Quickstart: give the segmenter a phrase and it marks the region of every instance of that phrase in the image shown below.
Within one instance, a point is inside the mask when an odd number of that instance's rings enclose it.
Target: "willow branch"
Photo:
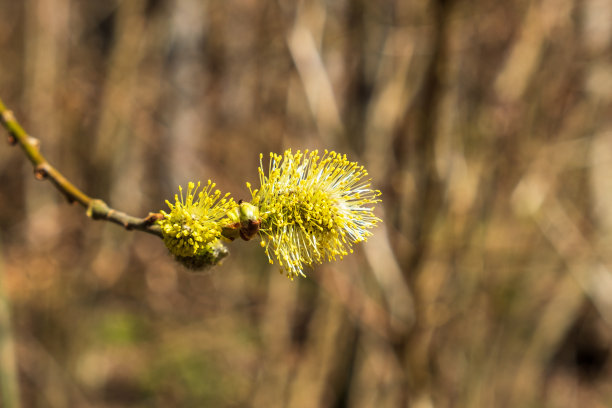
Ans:
[[[38,139],[29,136],[16,119],[12,111],[8,110],[0,98],[0,123],[8,132],[10,145],[18,144],[33,165],[35,177],[39,180],[49,180],[66,198],[70,202],[76,202],[85,208],[88,216],[95,220],[106,220],[122,226],[128,230],[138,230],[162,237],[161,229],[154,223],[163,216],[158,213],[150,213],[146,218],[138,218],[113,209],[100,199],[91,198],[73,184],[48,162],[40,152]]]

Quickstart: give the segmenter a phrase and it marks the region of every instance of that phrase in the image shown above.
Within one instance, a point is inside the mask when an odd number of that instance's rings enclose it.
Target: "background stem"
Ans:
[[[2,254],[2,249],[0,246],[0,399],[2,407],[11,408],[15,408],[20,407],[18,375],[15,353],[14,340],[11,325],[11,317],[9,301],[4,289],[4,266]]]

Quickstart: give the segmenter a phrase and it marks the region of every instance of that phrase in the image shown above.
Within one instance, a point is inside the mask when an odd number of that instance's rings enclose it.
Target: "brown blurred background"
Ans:
[[[263,1],[138,0],[90,1],[0,0],[0,95],[31,135],[39,138],[46,157],[83,190],[119,209],[138,216],[162,209],[181,183],[211,179],[236,198],[250,198],[244,182],[257,183],[258,154],[308,148],[336,150],[365,165],[384,198],[375,213],[385,221],[346,259],[307,271],[308,278],[291,282],[270,265],[257,242],[230,244],[231,255],[220,267],[195,275],[174,263],[157,237],[89,220],[81,208],[67,204],[51,184],[35,181],[30,164],[17,148],[0,145],[0,228],[2,288],[11,310],[12,337],[5,313],[0,313],[3,385],[17,374],[23,407],[603,407],[612,405],[612,73],[612,4],[611,0]],[[11,370],[10,345],[15,347],[16,372]]]

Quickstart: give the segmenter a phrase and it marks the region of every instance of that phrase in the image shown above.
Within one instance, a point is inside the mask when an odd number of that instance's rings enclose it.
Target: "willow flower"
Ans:
[[[196,185],[192,182],[188,183],[187,195],[183,198],[183,189],[179,185],[179,194],[175,194],[175,204],[165,201],[171,212],[160,211],[165,217],[158,222],[161,228],[165,245],[179,262],[193,269],[197,269],[217,263],[219,259],[227,255],[227,251],[220,241],[223,219],[237,204],[229,197],[229,193],[223,196],[219,190],[214,190],[215,184],[208,180],[207,185],[200,191],[200,181]]]
[[[304,276],[303,267],[339,259],[352,252],[352,244],[366,240],[371,234],[370,230],[381,220],[374,215],[372,204],[379,202],[380,191],[372,189],[367,171],[357,163],[349,161],[345,155],[326,151],[321,157],[317,150],[293,153],[288,149],[282,156],[271,152],[268,173],[264,173],[261,154],[259,173],[261,187],[254,191],[247,182],[252,195],[252,203],[259,208],[261,223],[259,232],[270,263],[276,260],[288,277]]]

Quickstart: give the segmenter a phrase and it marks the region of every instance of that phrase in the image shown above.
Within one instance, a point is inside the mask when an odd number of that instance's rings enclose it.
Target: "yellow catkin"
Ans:
[[[357,242],[365,241],[371,234],[370,230],[381,220],[373,214],[373,204],[379,202],[380,191],[372,189],[365,169],[357,163],[349,161],[345,155],[326,151],[320,156],[317,150],[292,153],[289,149],[282,155],[271,153],[267,174],[264,170],[261,154],[259,175],[261,187],[251,191],[251,185],[246,183],[252,195],[252,203],[258,207],[261,215],[261,227],[262,245],[271,263],[275,260],[288,277],[304,276],[303,267],[339,259],[352,252],[352,245]]]
[[[165,201],[171,212],[160,211],[165,217],[158,222],[162,231],[164,243],[173,255],[179,259],[186,259],[189,265],[205,264],[206,260],[214,258],[214,254],[218,252],[218,241],[221,236],[222,226],[222,220],[230,210],[237,206],[233,199],[228,198],[229,194],[222,196],[220,191],[215,189],[215,184],[208,180],[206,186],[200,191],[201,183],[189,182],[185,198],[183,194],[183,189],[179,185],[179,194],[175,195],[175,204]]]

